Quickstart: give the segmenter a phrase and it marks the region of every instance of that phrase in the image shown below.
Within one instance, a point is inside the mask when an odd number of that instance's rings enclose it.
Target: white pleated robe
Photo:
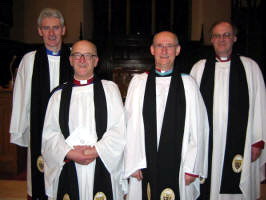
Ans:
[[[254,61],[249,58],[241,56],[240,58],[244,66],[248,85],[249,99],[249,112],[245,146],[243,166],[240,183],[240,188],[243,194],[220,194],[220,189],[222,174],[222,168],[224,160],[225,147],[226,143],[226,137],[228,118],[229,81],[230,62],[216,62],[215,69],[214,103],[213,106],[213,146],[211,192],[210,200],[255,200],[259,198],[260,190],[260,181],[264,179],[264,174],[260,175],[260,168],[263,167],[266,160],[266,156],[265,149],[257,161],[251,163],[251,146],[257,142],[261,141],[265,141],[266,135],[266,92],[263,77],[258,65]],[[206,59],[197,62],[193,67],[191,71],[191,74],[200,86],[201,78],[205,67]]]
[[[185,173],[188,173],[205,177],[207,176],[208,148],[208,134],[209,130],[206,109],[198,87],[193,79],[188,75],[182,75],[185,92],[186,104],[186,108],[185,123],[181,158],[180,169],[175,172],[179,174],[179,178],[180,200],[190,200],[195,199],[199,194],[199,177],[193,183],[188,186],[185,186]],[[142,182],[131,176],[136,170],[146,168],[147,166],[145,148],[145,137],[143,119],[142,113],[147,74],[144,73],[139,75],[135,75],[130,83],[125,104],[126,111],[127,131],[126,129],[127,144],[125,150],[125,178],[130,178],[129,185],[129,192],[127,198],[129,200],[142,200]],[[171,77],[156,77],[156,95],[157,129],[157,146],[159,143],[164,113]]]
[[[102,81],[106,97],[107,107],[107,130],[104,134],[101,140],[97,141],[97,137],[95,124],[93,84],[73,87],[69,113],[69,127],[70,135],[66,140],[62,134],[59,124],[59,111],[61,96],[61,90],[56,91],[51,97],[48,105],[43,129],[42,152],[44,159],[45,186],[46,192],[50,199],[55,199],[57,195],[58,180],[64,163],[64,158],[74,145],[94,145],[100,157],[111,176],[111,180],[114,200],[122,200],[123,196],[127,189],[127,181],[122,179],[123,161],[123,154],[125,143],[125,132],[124,109],[120,93],[117,86],[113,82],[104,80]],[[93,189],[95,166],[95,161],[94,161],[88,165],[82,165],[75,163],[77,172],[79,188],[80,199],[93,200]]]
[[[13,95],[12,113],[11,117],[10,128],[10,142],[24,147],[28,147],[27,166],[27,193],[32,197],[31,175],[30,142],[30,120],[31,98],[31,87],[33,68],[36,51],[32,51],[24,55],[20,63],[17,73],[14,86]],[[60,56],[54,56],[48,55],[49,70],[50,76],[50,91],[52,91],[59,83]]]

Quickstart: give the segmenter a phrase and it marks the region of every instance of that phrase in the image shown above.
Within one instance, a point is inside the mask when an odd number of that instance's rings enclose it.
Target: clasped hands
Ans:
[[[83,165],[87,165],[94,161],[99,155],[98,154],[95,147],[94,146],[80,145],[79,146],[75,146],[66,154],[67,159],[71,160],[79,164]]]

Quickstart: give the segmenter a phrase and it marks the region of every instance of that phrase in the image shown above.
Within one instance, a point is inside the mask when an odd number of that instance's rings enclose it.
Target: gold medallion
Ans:
[[[70,198],[68,194],[66,193],[63,198],[63,200],[70,200]]]
[[[43,173],[44,171],[44,160],[42,156],[39,156],[37,159],[37,167],[39,171]]]
[[[199,177],[200,184],[204,184],[206,179],[202,177]]]
[[[147,186],[147,196],[148,200],[151,200],[151,192],[150,183],[148,181]]]
[[[234,156],[232,163],[232,168],[235,173],[240,173],[242,171],[243,163],[243,159],[242,155],[238,154]]]
[[[94,197],[94,200],[107,200],[106,195],[102,192],[97,192]]]
[[[167,188],[163,190],[160,196],[160,200],[175,200],[175,195],[174,191],[170,188]]]

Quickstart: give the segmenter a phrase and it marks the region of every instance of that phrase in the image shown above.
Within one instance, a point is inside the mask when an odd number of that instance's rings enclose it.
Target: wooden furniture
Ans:
[[[144,73],[142,72],[147,71],[147,68],[129,68],[123,67],[125,68],[120,67],[116,67],[118,68],[113,69],[112,75],[112,79],[118,86],[120,90],[123,101],[125,101],[126,95],[127,95],[127,91],[129,83],[133,76],[135,74]]]
[[[6,89],[0,88],[0,177],[4,178],[11,177],[18,175],[21,171],[25,169],[26,163],[26,149],[10,143],[10,138],[9,129],[11,113],[12,105],[12,90],[10,89]]]

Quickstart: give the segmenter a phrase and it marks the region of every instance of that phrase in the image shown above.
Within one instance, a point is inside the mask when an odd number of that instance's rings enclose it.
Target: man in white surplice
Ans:
[[[230,21],[219,21],[212,26],[211,33],[211,41],[216,55],[212,55],[210,58],[201,60],[196,63],[191,70],[191,74],[200,86],[203,97],[205,92],[207,95],[212,93],[211,102],[208,98],[204,99],[207,109],[209,104],[210,109],[208,111],[209,116],[213,117],[208,121],[213,124],[212,134],[213,132],[213,148],[209,151],[212,157],[210,157],[212,166],[209,170],[211,175],[210,179],[211,183],[206,196],[201,199],[220,200],[255,200],[259,198],[260,194],[260,182],[265,176],[260,174],[260,167],[263,167],[266,160],[265,149],[263,152],[266,130],[266,92],[263,77],[258,65],[251,59],[247,57],[236,55],[233,51],[233,45],[237,39],[236,35],[237,33],[236,28]],[[246,110],[246,121],[236,126],[238,130],[244,123],[245,129],[240,135],[247,135],[241,139],[239,135],[232,138],[227,132],[232,125],[233,118],[229,119],[233,104],[231,104],[231,100],[234,93],[238,92],[243,85],[246,85],[246,98],[240,98],[236,104],[240,104],[247,100],[246,106],[236,113],[237,118],[233,123],[239,123],[242,110]],[[239,158],[241,164],[239,166],[234,159],[226,162],[225,156],[233,150],[227,150],[228,146],[228,140],[232,141],[236,139],[235,147],[243,143],[242,150],[242,154]],[[233,187],[233,179],[232,175],[226,182],[226,176],[223,177],[223,170],[227,164],[232,172],[241,176],[236,185],[236,189],[229,189]],[[238,87],[234,87],[233,81],[241,72],[236,73],[230,78],[234,71],[238,64],[242,68],[242,81]],[[209,68],[212,68],[212,76],[206,73]],[[223,191],[225,186],[229,187],[228,191]],[[211,90],[203,89],[211,86]],[[207,81],[212,77],[212,83]],[[208,64],[211,60],[213,60],[213,64]],[[235,60],[240,60],[237,65]],[[203,183],[202,188],[206,188]],[[235,104],[234,108],[238,107]]]
[[[41,11],[37,21],[38,25],[38,32],[44,43],[39,48],[24,55],[20,63],[16,77],[13,94],[13,103],[10,127],[10,142],[20,146],[27,147],[28,151],[27,162],[27,194],[33,199],[46,199],[44,186],[41,150],[41,144],[43,121],[45,113],[45,109],[49,99],[50,92],[58,85],[73,78],[73,71],[68,60],[70,50],[67,46],[63,44],[63,36],[65,35],[66,29],[64,23],[64,19],[60,11],[50,8],[46,8]]]
[[[105,105],[95,106],[95,98],[96,92],[94,87],[95,83],[96,75],[94,75],[94,69],[98,62],[98,58],[96,48],[93,43],[84,40],[77,42],[73,45],[70,58],[70,62],[74,69],[74,80],[69,108],[69,121],[67,125],[69,128],[69,136],[65,139],[61,129],[62,128],[59,120],[60,101],[62,101],[62,89],[56,90],[50,98],[46,114],[43,131],[43,136],[42,151],[45,162],[44,168],[46,192],[51,199],[56,199],[58,192],[59,177],[64,166],[70,161],[74,162],[77,175],[79,195],[80,200],[93,200],[95,197],[93,193],[94,187],[94,178],[96,167],[95,159],[100,158],[111,177],[112,200],[121,200],[127,188],[127,182],[122,180],[123,154],[125,143],[124,135],[125,133],[125,126],[123,105],[118,87],[112,81],[101,80],[101,82],[106,100],[107,116],[107,124],[106,130],[100,139],[97,128],[97,121],[96,110],[102,109]],[[99,193],[101,198],[107,194]]]
[[[125,103],[127,127],[126,133],[127,141],[125,152],[125,178],[129,178],[129,192],[127,196],[127,200],[158,199],[162,199],[166,198],[171,199],[178,196],[183,200],[196,199],[199,194],[199,176],[206,177],[208,134],[208,124],[207,113],[198,87],[193,79],[188,75],[176,73],[174,66],[175,57],[179,55],[181,47],[178,42],[177,36],[171,32],[163,31],[155,35],[150,50],[155,59],[155,67],[151,69],[149,73],[145,73],[134,76],[130,83]],[[179,165],[166,175],[175,178],[171,186],[167,185],[173,180],[159,179],[167,167],[172,167],[169,165],[176,165],[177,161]],[[177,103],[180,95],[183,100],[182,104],[177,104],[178,111],[171,112],[171,106],[176,103],[168,103],[172,100]],[[178,152],[173,160],[171,157],[165,164],[163,159],[168,157],[169,154],[163,154],[160,157],[159,153],[170,150],[170,154]],[[150,117],[154,117],[152,121],[145,123],[145,107],[150,107],[149,103],[154,106],[147,114],[147,121]],[[149,163],[148,158],[151,154],[155,155],[155,159],[157,163],[162,163],[161,167],[158,167],[151,162]],[[146,105],[145,100],[146,94],[150,87],[153,87],[153,96],[147,97],[148,101]],[[145,131],[146,126],[154,127],[150,138],[148,131]],[[154,77],[153,82],[147,86],[149,77],[152,73]],[[154,143],[153,148],[153,153],[147,153],[149,150],[149,143]],[[169,126],[174,127],[169,129],[163,125],[171,120]],[[171,87],[175,87],[175,83],[181,85],[180,88],[172,90]],[[150,175],[145,182],[145,169]],[[162,144],[162,137],[167,138],[167,143]],[[169,139],[167,135],[172,135],[174,141]],[[180,116],[181,125],[176,125]],[[170,83],[176,79],[174,86]],[[156,183],[153,179],[158,178]],[[151,168],[155,169],[154,174]],[[174,117],[176,112],[177,118]],[[175,95],[174,99],[171,98]]]

